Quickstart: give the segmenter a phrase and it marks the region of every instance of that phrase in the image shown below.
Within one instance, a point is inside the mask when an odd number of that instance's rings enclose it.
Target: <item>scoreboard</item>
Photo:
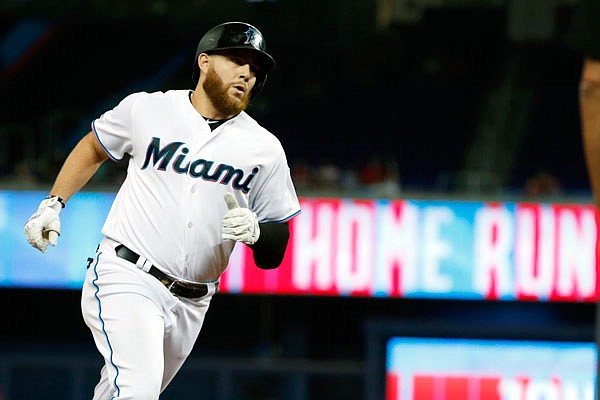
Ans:
[[[482,339],[456,339],[393,337],[387,342],[386,359],[386,400],[577,400],[595,400],[596,349],[594,343],[578,342],[528,341],[517,341]]]

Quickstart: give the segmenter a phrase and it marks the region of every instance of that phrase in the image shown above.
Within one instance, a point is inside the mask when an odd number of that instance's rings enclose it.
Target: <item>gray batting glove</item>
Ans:
[[[225,214],[222,220],[222,239],[228,239],[242,242],[248,245],[255,244],[260,235],[260,231],[258,222],[257,215],[249,209],[240,207],[234,196],[230,192],[225,192],[223,196],[229,210]]]
[[[37,211],[29,218],[25,225],[25,235],[28,242],[35,248],[45,253],[48,245],[56,246],[60,232],[60,221],[59,216],[62,206],[57,197],[52,197],[42,201],[39,206]]]

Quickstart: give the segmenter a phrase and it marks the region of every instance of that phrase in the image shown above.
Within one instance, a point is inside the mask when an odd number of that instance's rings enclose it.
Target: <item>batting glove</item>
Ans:
[[[25,225],[25,235],[28,242],[35,248],[45,253],[48,245],[56,246],[60,232],[60,223],[59,214],[64,205],[60,198],[56,196],[52,196],[42,201],[39,206],[37,211],[29,218]]]
[[[240,207],[234,196],[230,192],[225,192],[224,197],[228,210],[225,214],[222,220],[222,239],[228,239],[242,242],[248,245],[255,244],[260,235],[260,231],[258,222],[257,215],[249,209]]]

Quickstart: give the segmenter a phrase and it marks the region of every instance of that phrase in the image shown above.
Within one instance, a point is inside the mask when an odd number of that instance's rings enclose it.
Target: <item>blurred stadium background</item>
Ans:
[[[191,88],[192,59],[197,42],[207,28],[227,20],[244,20],[257,26],[266,36],[268,49],[278,62],[265,88],[247,112],[278,136],[286,149],[298,192],[310,207],[312,198],[385,202],[432,201],[446,206],[471,202],[529,204],[535,207],[569,205],[580,219],[591,202],[581,142],[577,97],[581,57],[566,46],[564,40],[576,0],[247,0],[52,1],[0,0],[0,184],[4,216],[31,212],[72,146],[88,131],[90,122],[130,92]],[[480,397],[447,394],[405,398],[384,370],[391,362],[384,343],[395,336],[511,339],[593,343],[594,317],[598,288],[596,274],[589,278],[596,283],[590,296],[464,298],[459,291],[445,295],[393,296],[331,292],[223,293],[215,298],[192,357],[164,395],[163,399],[333,399],[472,400]],[[9,268],[38,268],[16,247],[3,245],[0,267],[0,300],[4,307],[0,344],[0,399],[89,399],[101,365],[80,315],[78,288],[16,283],[7,278]],[[84,191],[113,194],[123,177],[124,166],[107,163]],[[18,242],[23,221],[14,216],[12,233],[1,224],[4,240]],[[75,232],[78,218],[86,224],[86,233],[100,230],[84,213],[72,217]],[[563,390],[557,399],[591,399],[582,392]],[[27,209],[17,208],[20,196],[30,202]],[[526,399],[555,399],[540,392]]]

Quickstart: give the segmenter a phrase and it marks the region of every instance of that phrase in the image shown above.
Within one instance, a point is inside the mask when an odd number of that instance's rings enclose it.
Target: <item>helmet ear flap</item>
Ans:
[[[250,95],[251,99],[255,97],[261,92],[265,85],[267,79],[267,75],[265,73],[262,77],[258,77]]]
[[[199,66],[198,61],[199,54],[197,54],[194,59],[192,75],[192,79],[195,85],[196,84],[197,84],[200,74],[200,70]]]

